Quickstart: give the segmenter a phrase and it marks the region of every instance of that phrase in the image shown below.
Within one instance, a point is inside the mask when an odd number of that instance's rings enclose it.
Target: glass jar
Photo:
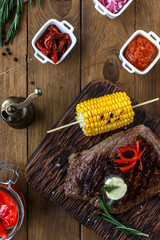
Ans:
[[[0,162],[0,190],[7,193],[14,201],[16,204],[18,211],[18,216],[16,225],[12,228],[10,229],[6,229],[8,236],[7,240],[12,239],[12,238],[17,232],[20,228],[23,222],[24,218],[25,204],[23,195],[21,192],[15,185],[18,180],[19,176],[18,172],[19,168],[19,166],[2,162]],[[5,177],[6,177],[10,178],[6,180]],[[0,240],[5,239],[0,237]]]

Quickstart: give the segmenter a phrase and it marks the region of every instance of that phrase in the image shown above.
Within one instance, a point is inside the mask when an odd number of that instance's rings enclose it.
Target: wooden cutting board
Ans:
[[[71,153],[81,151],[89,148],[106,138],[110,135],[121,130],[118,130],[92,137],[86,137],[82,132],[78,125],[76,125],[47,135],[31,157],[26,167],[26,176],[27,182],[33,186],[33,188],[41,192],[44,196],[62,209],[88,228],[94,231],[105,239],[114,240],[143,239],[145,238],[134,236],[127,236],[119,231],[115,231],[112,224],[104,221],[91,219],[90,216],[97,211],[95,207],[81,201],[70,199],[65,196],[63,188],[68,165],[68,158]],[[157,233],[160,228],[160,211],[159,196],[153,198],[144,204],[135,208],[131,211],[116,217],[125,224],[137,229],[150,235],[149,239],[153,239],[155,234]],[[75,115],[75,108],[78,103],[85,100],[101,96],[105,94],[109,94],[120,90],[117,86],[106,80],[96,80],[89,83],[79,95],[55,125],[54,128],[74,121]],[[150,128],[156,135],[160,137],[160,119],[146,113],[141,107],[135,110],[135,120],[128,128],[142,123]]]

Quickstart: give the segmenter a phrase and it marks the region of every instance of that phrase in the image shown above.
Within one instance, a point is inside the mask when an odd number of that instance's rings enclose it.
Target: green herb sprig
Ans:
[[[113,191],[114,190],[119,188],[119,186],[109,186],[105,185],[104,187],[104,191],[109,193]]]
[[[103,198],[99,197],[98,198],[100,204],[104,212],[103,212],[98,215],[93,215],[90,217],[97,219],[99,219],[107,221],[117,226],[113,229],[116,229],[122,231],[127,234],[129,235],[133,235],[149,237],[149,235],[141,232],[137,230],[124,225],[111,215],[109,212],[111,208],[111,206],[114,202],[113,199],[110,203],[107,209],[106,204],[106,203],[104,195],[103,194]]]
[[[14,11],[14,7],[16,3],[16,9],[14,19],[8,31],[6,39],[6,42],[9,42],[9,40],[12,44],[12,41],[16,33],[21,29],[20,26],[20,20],[19,22],[20,17],[20,13],[23,13],[23,1],[21,0],[1,0],[0,3],[0,46],[2,46],[3,45],[2,38],[3,25],[8,21],[9,17],[9,13]],[[37,1],[42,8],[41,1],[42,0],[37,0]],[[30,0],[30,5],[32,2],[32,0]]]

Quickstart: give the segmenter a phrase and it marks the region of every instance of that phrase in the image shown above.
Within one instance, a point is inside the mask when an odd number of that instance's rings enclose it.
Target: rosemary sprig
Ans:
[[[15,35],[20,29],[19,16],[20,8],[21,6],[21,12],[23,11],[22,6],[22,2],[21,0],[17,0],[17,5],[15,17],[13,22],[11,26],[8,31],[7,35],[6,42],[10,41],[12,44],[12,41]]]
[[[119,188],[119,186],[109,186],[105,185],[104,187],[104,191],[109,193],[114,190]]]
[[[0,46],[2,46],[2,22],[0,20]]]
[[[103,197],[104,198],[98,197],[99,203],[100,203],[102,208],[104,212],[100,213],[100,215],[93,215],[91,216],[92,218],[104,220],[109,222],[117,226],[113,229],[116,229],[122,231],[127,234],[130,235],[130,234],[133,235],[149,237],[149,235],[141,232],[137,230],[124,225],[115,218],[109,213],[111,206],[112,205],[114,201],[111,202],[109,208],[106,207],[106,204],[104,194]]]
[[[9,42],[9,40],[12,44],[12,41],[15,35],[20,29],[20,20],[19,22],[20,17],[20,13],[23,13],[23,0],[0,0],[0,46],[2,46],[2,34],[3,26],[7,21],[9,18],[9,13],[14,11],[14,7],[16,2],[16,11],[14,19],[8,31],[7,35],[6,42]],[[42,8],[41,1],[42,0],[37,0],[37,1]],[[30,0],[30,5],[32,2],[32,0]]]

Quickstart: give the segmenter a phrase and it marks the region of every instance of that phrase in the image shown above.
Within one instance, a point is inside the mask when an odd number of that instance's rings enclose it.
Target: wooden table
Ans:
[[[29,157],[40,143],[48,131],[72,102],[84,86],[92,80],[98,78],[105,78],[115,83],[121,87],[133,98],[137,99],[139,102],[154,98],[159,96],[160,86],[160,60],[156,65],[149,73],[143,76],[128,73],[122,66],[118,57],[120,48],[135,30],[142,29],[148,32],[152,30],[160,36],[159,14],[160,5],[160,1],[156,0],[151,1],[149,0],[134,1],[125,12],[121,16],[114,20],[108,18],[99,14],[94,8],[94,3],[90,0],[46,0],[43,4],[43,8],[41,9],[35,5],[30,7],[26,4],[24,8],[24,13],[21,21],[22,29],[17,35],[10,47],[12,56],[0,57],[0,88],[1,90],[0,101],[6,97],[11,96],[26,96],[34,91],[35,87],[41,88],[43,92],[43,96],[34,102],[36,109],[36,118],[34,122],[28,129],[20,130],[16,130],[9,127],[1,120],[0,129],[0,157],[1,161],[18,164],[21,167],[19,185],[25,195],[26,203],[26,211],[25,220],[21,229],[14,239],[23,240],[27,239],[44,240],[78,240],[101,239],[93,233],[89,231],[59,209],[45,199],[26,184],[24,174],[25,166]],[[78,41],[75,47],[65,60],[58,67],[48,63],[44,65],[37,61],[34,56],[34,52],[31,45],[31,41],[34,35],[45,22],[52,18],[60,20],[65,19],[71,23],[75,28],[75,34]],[[160,102],[155,103],[144,108],[150,113],[159,116]],[[13,61],[13,55],[18,57],[18,62]],[[160,236],[155,239],[160,239]]]

